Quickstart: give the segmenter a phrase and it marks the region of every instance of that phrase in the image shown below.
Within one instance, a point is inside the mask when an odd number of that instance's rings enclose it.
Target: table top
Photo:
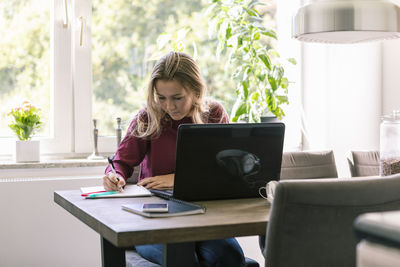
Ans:
[[[160,201],[157,197],[114,198],[102,199],[86,199],[80,196],[80,190],[71,190],[54,192],[54,201],[117,247],[125,248],[143,244],[166,243],[186,242],[217,239],[222,238],[265,234],[270,210],[270,204],[266,199],[258,198],[206,201],[194,202],[206,206],[206,213],[193,215],[162,218],[146,218],[121,209],[121,205],[131,203],[148,203]]]

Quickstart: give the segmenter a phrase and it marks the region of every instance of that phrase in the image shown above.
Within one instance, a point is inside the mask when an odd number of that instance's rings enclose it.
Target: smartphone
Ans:
[[[168,204],[166,203],[145,203],[144,205],[143,203],[142,211],[145,212],[168,212]]]

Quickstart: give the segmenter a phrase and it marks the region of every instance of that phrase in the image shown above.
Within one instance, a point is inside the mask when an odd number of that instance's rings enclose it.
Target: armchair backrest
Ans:
[[[266,266],[271,267],[306,267],[355,266],[357,240],[353,230],[353,221],[358,215],[368,212],[383,211],[400,209],[400,175],[395,175],[382,178],[378,177],[353,179],[323,179],[283,180],[277,184],[267,229],[266,252]]]
[[[281,176],[280,177],[281,180],[290,179],[299,179],[322,178],[333,178],[338,177],[334,155],[332,150],[325,151],[306,151],[284,152],[282,156]]]
[[[380,153],[374,150],[375,151],[351,151],[350,155],[347,159],[349,165],[350,171],[352,177],[369,176],[374,176],[379,175]]]

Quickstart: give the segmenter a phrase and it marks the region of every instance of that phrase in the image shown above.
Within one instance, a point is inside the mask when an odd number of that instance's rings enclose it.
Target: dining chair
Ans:
[[[322,266],[327,267],[335,266],[348,267],[354,267],[356,263],[356,246],[357,242],[353,227],[353,222],[358,215],[369,212],[386,211],[400,209],[400,174],[383,177],[362,177],[358,179],[317,179],[283,180],[277,184],[271,209],[267,229],[265,261],[267,267],[289,267],[296,266],[318,267]]]
[[[337,178],[338,176],[333,150],[309,150],[307,151],[302,151],[284,152],[282,156],[281,173],[280,180],[297,179],[306,179],[329,178]],[[265,256],[265,235],[259,235],[259,244],[260,248]]]
[[[347,159],[349,165],[350,171],[352,177],[373,176],[379,175],[380,154],[379,151],[372,150],[370,151],[350,151],[350,154]]]

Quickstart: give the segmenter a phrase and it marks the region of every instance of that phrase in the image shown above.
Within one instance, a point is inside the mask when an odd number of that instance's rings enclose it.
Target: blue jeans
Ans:
[[[243,252],[239,244],[235,238],[229,238],[225,239],[212,240],[204,241],[200,241],[195,243],[195,255],[194,256],[197,262],[206,262],[208,265],[216,267],[242,267],[246,266]],[[151,245],[143,245],[135,246],[138,253],[145,259],[158,264],[162,265],[162,244],[155,244]]]

